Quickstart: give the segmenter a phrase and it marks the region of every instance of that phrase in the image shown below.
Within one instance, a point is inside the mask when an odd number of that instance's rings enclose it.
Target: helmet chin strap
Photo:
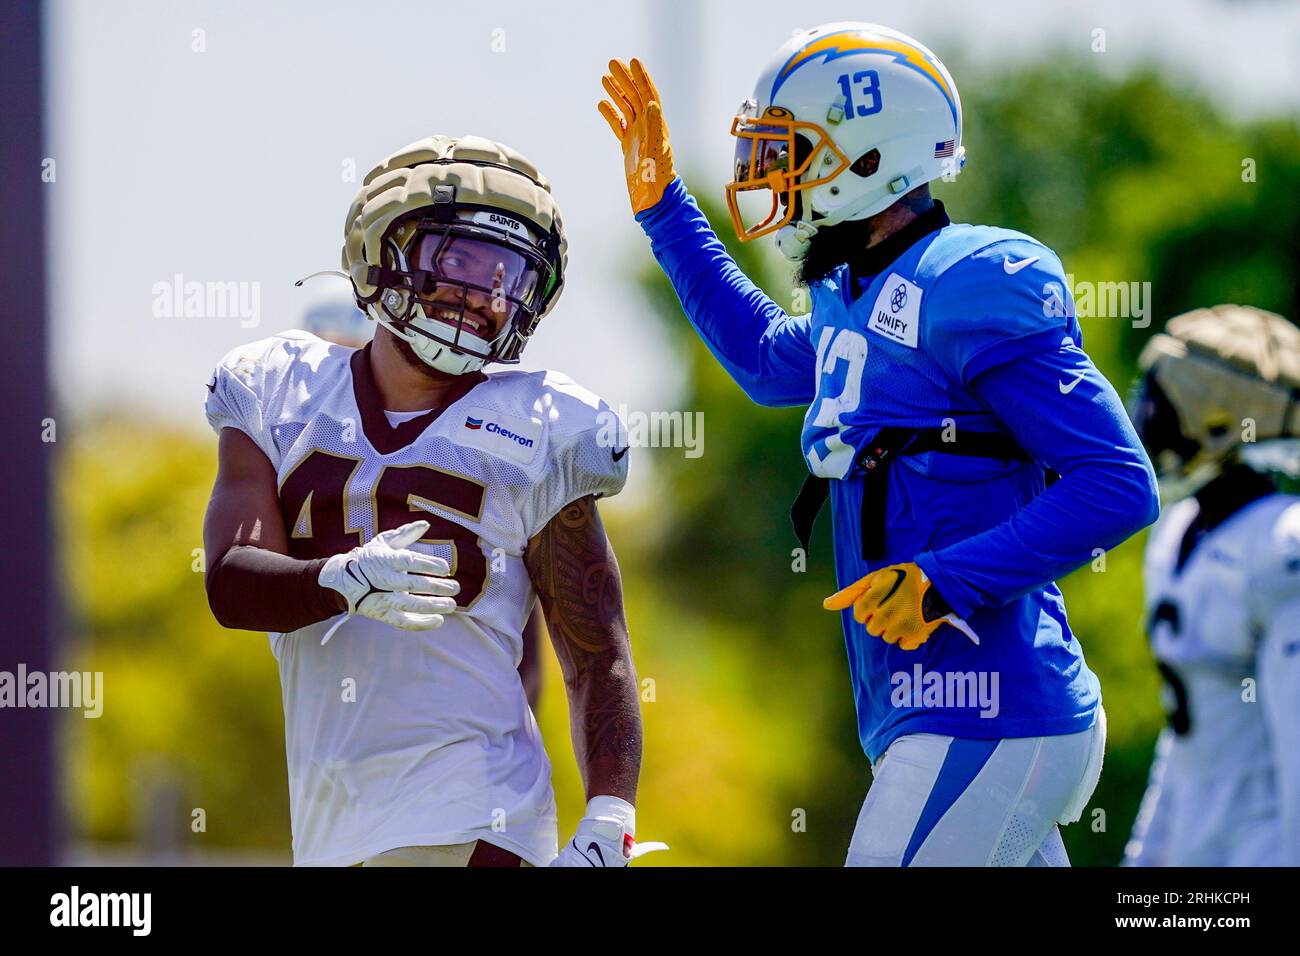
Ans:
[[[1195,464],[1186,474],[1158,476],[1157,480],[1160,493],[1165,502],[1170,503],[1193,496],[1203,487],[1222,473],[1226,457]]]
[[[392,320],[385,308],[377,302],[366,305],[366,313],[398,337],[409,344],[418,358],[431,367],[450,375],[462,375],[482,369],[495,353],[495,346],[511,332],[508,322],[491,342],[444,323],[455,342],[467,337],[481,345],[486,355],[467,353],[435,338],[430,330],[421,327],[421,321],[431,322],[436,321],[423,313],[417,304],[415,312],[422,318],[410,318],[399,323]],[[409,269],[406,251],[390,237],[390,250],[400,270],[405,271]],[[387,290],[381,298],[396,297],[400,295],[395,290]],[[396,307],[399,301],[395,299],[390,305]]]
[[[452,375],[461,375],[481,369],[485,363],[484,359],[472,355],[456,352],[446,346],[413,332],[414,338],[408,338],[415,353],[425,362],[434,368]]]
[[[812,238],[819,229],[866,218],[878,214],[891,206],[910,190],[918,186],[922,171],[921,167],[916,167],[885,186],[864,195],[854,202],[825,215],[814,224],[803,220],[798,220],[783,227],[777,232],[777,246],[788,259],[798,262],[805,258]],[[892,196],[884,206],[879,206],[881,199]],[[964,147],[959,155],[964,158]]]
[[[778,248],[787,259],[794,262],[802,261],[806,257],[812,238],[819,228],[815,225],[801,220],[781,227],[776,234],[776,240]]]
[[[834,211],[819,218],[815,224],[801,219],[786,225],[777,231],[777,245],[781,252],[789,259],[796,262],[801,261],[806,257],[812,238],[820,228],[832,227],[841,223],[866,218],[862,213],[878,202],[881,197],[877,192],[865,196],[848,206]],[[893,201],[902,196],[900,192]]]
[[[372,317],[395,335],[410,344],[414,352],[423,362],[436,369],[451,375],[461,375],[481,369],[486,362],[484,358],[455,351],[446,345],[416,331],[399,328],[380,310],[372,310],[368,309]]]

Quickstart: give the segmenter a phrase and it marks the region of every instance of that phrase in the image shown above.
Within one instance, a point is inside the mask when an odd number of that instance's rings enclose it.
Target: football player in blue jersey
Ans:
[[[1027,235],[992,227],[952,223],[927,183],[960,170],[964,159],[961,106],[955,83],[936,55],[908,36],[870,23],[835,23],[797,34],[781,47],[734,119],[735,173],[725,192],[733,223],[743,241],[774,233],[781,251],[798,262],[811,298],[811,315],[791,317],[740,272],[675,172],[659,95],[640,61],[611,61],[600,110],[620,140],[632,207],[694,328],[751,400],[768,406],[808,406],[801,443],[810,473],[791,513],[805,547],[819,507],[831,498],[838,591],[824,605],[841,613],[862,744],[873,766],[873,781],[847,852],[849,865],[1069,865],[1058,826],[1079,819],[1099,777],[1106,732],[1099,687],[1070,628],[1056,580],[1151,523],[1159,513],[1155,476],[1118,396],[1086,355],[1060,259]]]

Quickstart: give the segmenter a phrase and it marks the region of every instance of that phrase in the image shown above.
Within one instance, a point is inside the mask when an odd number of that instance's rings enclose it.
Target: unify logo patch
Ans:
[[[917,285],[895,273],[889,273],[874,303],[868,329],[910,348],[917,348],[922,290]]]
[[[461,442],[524,463],[531,462],[541,441],[542,426],[540,422],[507,415],[487,409],[474,408],[467,411],[460,438]]]

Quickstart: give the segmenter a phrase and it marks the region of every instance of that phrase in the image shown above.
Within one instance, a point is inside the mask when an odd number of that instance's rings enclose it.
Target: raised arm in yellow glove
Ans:
[[[912,562],[883,567],[823,600],[824,609],[838,611],[852,606],[855,620],[865,625],[867,632],[907,651],[918,649],[943,623],[951,623],[978,645],[978,638],[962,620],[955,615],[920,567]]]
[[[622,148],[627,186],[634,214],[639,213],[657,204],[674,178],[672,154],[658,92],[640,60],[633,57],[630,66],[616,59],[610,61],[608,73],[602,77],[602,83],[610,99],[600,101],[598,108],[619,140]]]

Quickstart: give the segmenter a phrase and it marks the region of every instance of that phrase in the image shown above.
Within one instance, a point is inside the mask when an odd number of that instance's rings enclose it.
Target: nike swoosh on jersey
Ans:
[[[1004,256],[1003,268],[1007,275],[1011,275],[1015,274],[1024,268],[1038,261],[1040,257],[1036,256],[1013,262],[1009,257]]]
[[[1073,390],[1086,375],[1086,370],[1081,372],[1074,380],[1068,383],[1062,382],[1058,382],[1058,386],[1061,394],[1066,395],[1070,394]]]
[[[620,461],[626,454],[630,446],[630,445],[620,449],[612,449],[611,454],[612,460],[616,462]]]

